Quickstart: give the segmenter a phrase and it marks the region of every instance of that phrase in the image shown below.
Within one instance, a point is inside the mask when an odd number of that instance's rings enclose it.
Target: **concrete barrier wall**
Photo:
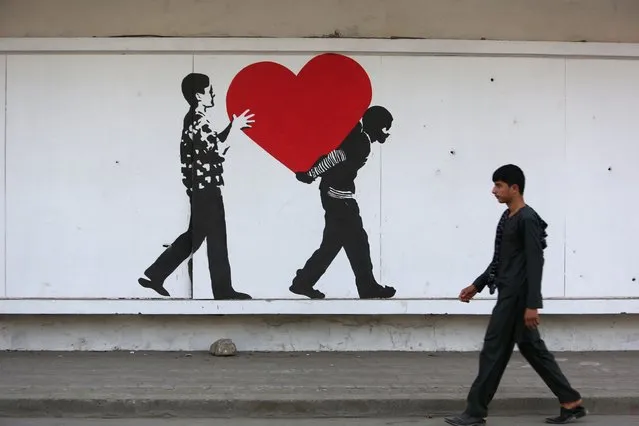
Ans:
[[[639,42],[639,3],[635,0],[332,0],[218,0],[205,2],[196,0],[0,0],[0,37],[76,37],[99,36],[232,37],[349,37],[375,38],[402,37],[412,38],[565,41]]]

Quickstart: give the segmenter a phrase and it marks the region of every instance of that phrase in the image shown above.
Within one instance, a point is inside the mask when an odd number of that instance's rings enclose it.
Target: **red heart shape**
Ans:
[[[370,80],[366,72],[355,60],[339,54],[325,53],[312,58],[297,75],[280,64],[268,61],[251,64],[241,70],[234,78],[229,87],[226,100],[229,119],[248,109],[255,115],[252,127],[243,130],[251,139],[293,172],[307,171],[318,158],[336,148],[362,117],[372,100],[372,89]]]

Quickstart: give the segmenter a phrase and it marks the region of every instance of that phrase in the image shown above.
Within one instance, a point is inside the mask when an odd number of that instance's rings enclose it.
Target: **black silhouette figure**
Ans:
[[[367,234],[364,230],[358,204],[354,197],[355,191],[355,179],[359,169],[365,165],[371,150],[371,144],[375,142],[384,143],[388,137],[393,118],[386,108],[379,106],[372,106],[365,113],[361,123],[357,124],[337,149],[322,157],[306,172],[299,172],[295,175],[300,182],[312,183],[317,177],[321,177],[320,196],[325,213],[325,226],[320,246],[301,269],[297,273],[289,290],[295,294],[307,296],[312,299],[323,299],[326,295],[313,287],[325,272],[343,247],[355,276],[356,285],[360,299],[389,298],[394,296],[396,291],[393,287],[383,286],[377,283],[374,277]]]
[[[252,115],[247,116],[248,110],[238,116],[234,116],[232,122],[220,133],[213,131],[207,113],[214,105],[214,94],[208,76],[201,74],[191,73],[182,80],[182,92],[190,108],[184,119],[180,148],[183,180],[191,206],[191,216],[188,229],[171,244],[145,272],[146,277],[137,280],[143,287],[152,289],[164,296],[170,295],[163,285],[164,281],[185,260],[198,250],[206,238],[209,267],[213,295],[216,300],[235,299],[251,299],[250,295],[235,291],[232,286],[228,254],[225,215],[223,199],[220,187],[224,184],[223,175],[223,163],[229,147],[226,141],[232,127],[241,129],[250,126]]]

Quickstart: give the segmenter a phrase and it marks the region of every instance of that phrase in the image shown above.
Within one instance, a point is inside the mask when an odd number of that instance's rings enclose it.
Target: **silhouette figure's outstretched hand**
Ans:
[[[297,180],[304,183],[308,184],[312,183],[314,179],[306,173],[304,172],[297,172],[296,175]]]
[[[255,114],[246,115],[250,112],[247,108],[242,114],[238,116],[234,114],[233,117],[233,125],[239,126],[240,129],[249,128],[250,128],[252,124],[255,120],[251,119],[253,118]]]

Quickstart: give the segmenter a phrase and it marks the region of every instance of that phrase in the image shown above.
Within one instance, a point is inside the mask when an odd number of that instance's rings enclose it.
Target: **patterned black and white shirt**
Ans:
[[[207,189],[213,186],[218,187],[224,185],[223,172],[223,164],[229,145],[225,141],[231,126],[219,134],[212,129],[212,124],[209,118],[203,110],[197,109],[188,113],[184,120],[184,125],[181,138],[180,153],[182,166],[183,182],[187,190],[187,194],[191,196],[193,192]]]

